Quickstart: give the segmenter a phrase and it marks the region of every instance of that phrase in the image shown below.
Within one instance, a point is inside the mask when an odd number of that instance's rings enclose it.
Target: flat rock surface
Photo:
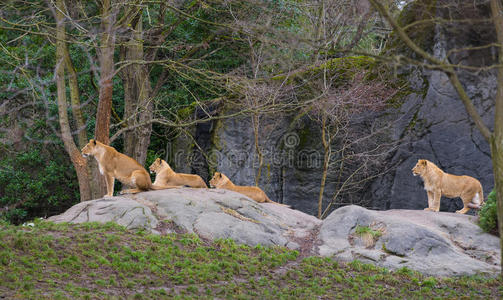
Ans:
[[[406,267],[429,275],[442,276],[465,275],[481,273],[498,275],[500,260],[499,239],[482,231],[476,223],[476,217],[451,213],[438,213],[419,210],[400,210],[374,211],[353,205],[339,208],[322,221],[312,216],[285,206],[271,203],[259,204],[239,193],[218,189],[201,189],[181,188],[168,190],[154,191],[88,201],[77,204],[61,215],[50,217],[49,221],[79,223],[91,221],[104,222],[112,221],[131,229],[143,229],[160,234],[172,232],[194,233],[205,240],[228,239],[249,245],[283,246],[300,251],[302,255],[334,256],[337,260],[351,261],[356,259],[392,269]]]

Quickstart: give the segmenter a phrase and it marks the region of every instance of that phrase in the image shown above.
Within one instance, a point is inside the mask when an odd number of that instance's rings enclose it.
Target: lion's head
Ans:
[[[229,181],[229,180],[225,174],[219,172],[215,172],[211,180],[210,181],[210,187],[218,188],[222,186],[227,182]]]
[[[158,158],[156,158],[156,160],[150,165],[149,169],[151,173],[157,173],[161,170],[162,164],[162,159]]]
[[[97,151],[98,143],[96,140],[92,139],[82,148],[81,152],[83,157],[87,157],[90,156],[95,155]]]
[[[412,168],[412,172],[414,176],[422,175],[426,172],[428,161],[424,159],[419,159],[416,165]]]

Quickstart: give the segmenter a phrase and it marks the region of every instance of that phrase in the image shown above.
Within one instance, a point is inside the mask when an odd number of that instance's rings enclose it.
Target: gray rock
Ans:
[[[424,273],[439,276],[459,275],[481,273],[496,274],[499,270],[499,238],[482,232],[475,222],[475,217],[450,213],[440,213],[406,210],[372,211],[355,205],[339,208],[327,217],[323,222],[312,216],[285,206],[271,203],[259,204],[238,193],[226,190],[181,188],[168,190],[153,191],[118,197],[106,198],[79,203],[61,215],[50,217],[49,221],[77,223],[94,221],[102,223],[112,221],[131,229],[142,229],[156,233],[179,232],[194,233],[206,240],[229,239],[248,245],[283,246],[297,250],[306,255],[334,256],[337,260],[350,261],[356,259],[393,269],[405,266]],[[356,232],[357,226],[368,227],[378,233],[373,236]]]
[[[357,206],[347,206],[338,209],[325,219],[320,229],[318,251],[321,256],[331,256],[343,261],[351,261],[355,259],[392,269],[404,267],[419,271],[425,274],[439,276],[469,275],[480,273],[496,275],[499,270],[500,258],[499,239],[482,231],[475,221],[475,217],[450,213],[439,213],[415,210],[403,210],[373,211]],[[372,244],[366,244],[360,240],[365,238],[361,234],[354,232],[357,226],[368,227],[381,233],[374,236]]]
[[[124,197],[114,197],[112,198],[106,198],[82,202],[73,206],[64,213],[60,215],[50,217],[48,220],[58,223],[63,222],[75,223],[92,222],[99,222],[101,223],[114,222],[129,229],[150,229],[158,226],[158,221],[149,207],[143,205],[131,199]]]
[[[249,245],[284,246],[290,248],[311,251],[311,246],[302,245],[302,241],[315,239],[308,237],[316,232],[322,222],[314,217],[278,204],[260,204],[241,194],[226,190],[216,189],[203,189],[181,188],[167,190],[153,191],[118,197],[107,198],[83,202],[74,206],[63,214],[49,218],[50,221],[61,222],[79,223],[92,221],[103,222],[112,221],[131,229],[141,228],[156,233],[171,232],[177,230],[188,233],[196,233],[202,238],[210,240],[219,239],[231,239],[237,242]]]

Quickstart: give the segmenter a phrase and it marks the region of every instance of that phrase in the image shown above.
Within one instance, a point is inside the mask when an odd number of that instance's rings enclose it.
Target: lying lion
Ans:
[[[193,174],[189,174],[177,173],[173,171],[167,162],[159,158],[157,158],[152,164],[149,169],[152,173],[156,173],[156,177],[153,185],[162,185],[185,186],[189,186],[195,188],[207,188],[207,186],[203,179],[198,175]]]
[[[440,207],[440,199],[442,195],[450,198],[459,197],[462,199],[464,208],[455,212],[458,213],[464,214],[470,210],[470,208],[479,209],[483,204],[484,200],[482,187],[480,182],[476,179],[467,175],[460,176],[449,174],[444,172],[433,163],[424,159],[420,159],[412,170],[414,176],[420,175],[424,182],[424,187],[427,192],[428,200],[428,207],[424,210],[434,211],[438,212]]]
[[[232,183],[230,179],[224,174],[216,171],[210,182],[210,186],[212,187],[225,189],[237,192],[245,195],[259,203],[277,203],[269,199],[263,190],[256,186],[238,186]]]
[[[175,188],[175,186],[161,185],[152,184],[149,174],[137,161],[130,157],[117,151],[113,148],[93,139],[91,139],[87,145],[81,150],[83,157],[93,156],[96,160],[101,174],[105,176],[107,191],[106,197],[112,197],[114,189],[114,180],[116,179],[124,184],[135,188],[122,191],[121,193],[135,193],[143,191],[164,189],[171,188]]]

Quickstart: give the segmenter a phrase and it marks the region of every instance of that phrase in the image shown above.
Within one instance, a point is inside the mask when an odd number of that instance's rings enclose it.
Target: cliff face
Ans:
[[[420,92],[410,94],[400,101],[403,105],[375,114],[366,114],[351,123],[353,133],[364,135],[385,124],[389,124],[389,129],[370,143],[384,142],[394,144],[385,155],[378,157],[365,168],[371,169],[372,180],[363,182],[359,188],[344,195],[337,202],[336,207],[348,204],[357,204],[376,209],[424,209],[427,205],[427,199],[421,179],[412,176],[411,169],[419,159],[424,158],[436,163],[445,172],[460,175],[469,175],[481,180],[486,196],[494,186],[489,146],[475,127],[447,76],[441,72],[416,69],[412,68],[400,71],[408,76],[412,89]],[[322,174],[323,155],[320,128],[318,123],[306,117],[298,118],[293,114],[261,115],[259,129],[259,143],[264,158],[259,184],[272,200],[289,205],[310,214],[317,214],[317,202]],[[238,185],[254,185],[258,172],[259,161],[255,145],[253,126],[251,116],[241,116],[197,125],[191,132],[200,148],[187,136],[182,134],[171,143],[168,158],[174,165],[177,171],[198,173],[208,180],[214,171],[223,172]],[[491,70],[472,73],[461,69],[459,75],[466,90],[487,125],[492,127],[494,114],[493,100],[497,85],[495,72]],[[438,58],[445,58],[449,50],[477,45],[483,39],[491,38],[490,26],[448,28],[437,25],[434,29],[433,52]],[[449,60],[453,63],[475,66],[488,65],[494,62],[494,52],[489,49],[449,53]],[[324,195],[324,206],[328,203],[340,189],[343,183],[336,168],[330,168]],[[454,211],[462,207],[461,199],[442,199],[441,211]],[[488,13],[480,8],[467,12],[472,18]],[[349,174],[360,166],[356,163],[348,166]],[[440,16],[453,12],[438,10],[436,14]],[[341,145],[334,141],[333,148],[340,149]]]
[[[265,115],[260,118],[259,143],[263,157],[259,185],[273,201],[284,203],[310,214],[316,214],[316,208],[322,171],[323,155],[320,146],[320,130],[314,122],[306,118],[302,120],[293,121],[293,115],[284,114],[275,116]],[[258,175],[259,165],[259,159],[256,149],[251,116],[242,116],[212,122],[211,126],[203,125],[193,130],[192,134],[197,137],[196,141],[199,145],[203,145],[200,150],[190,139],[188,135],[182,134],[174,140],[169,151],[171,160],[178,172],[193,172],[201,175],[208,181],[215,170],[224,173],[237,185],[255,185],[255,179]],[[334,185],[328,184],[324,195],[327,199],[335,193]],[[333,180],[332,175],[327,182]]]
[[[427,205],[426,196],[420,179],[411,177],[411,169],[419,158],[425,158],[434,162],[446,172],[461,175],[469,175],[481,180],[486,197],[493,187],[493,173],[489,146],[471,120],[455,90],[444,73],[437,71],[423,71],[422,75],[426,77],[427,89],[424,97],[411,95],[402,108],[402,112],[409,123],[410,130],[403,132],[404,140],[389,162],[397,164],[395,171],[375,181],[369,195],[372,199],[375,207],[381,209],[397,208],[420,209]],[[472,24],[456,25],[455,29],[449,25],[435,25],[434,32],[433,54],[438,58],[443,59],[447,58],[453,64],[478,67],[488,66],[496,62],[495,49],[487,48],[475,50],[451,51],[455,49],[466,49],[491,43],[495,36],[490,22],[479,22],[476,27]],[[487,126],[492,129],[494,121],[494,99],[497,83],[495,70],[471,70],[459,68],[458,75],[466,91]],[[443,7],[435,12],[438,18],[462,18],[460,14],[475,20],[487,20],[488,12],[486,6],[474,4],[457,11],[457,5]],[[441,210],[452,211],[459,209],[462,205],[460,200],[441,200]],[[417,80],[411,78],[411,84],[418,84]],[[443,1],[447,4],[454,1]]]

